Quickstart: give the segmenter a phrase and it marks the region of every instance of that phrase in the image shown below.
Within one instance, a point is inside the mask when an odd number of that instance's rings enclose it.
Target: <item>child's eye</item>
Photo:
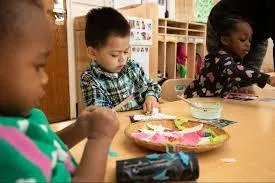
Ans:
[[[44,70],[45,65],[44,64],[42,65],[36,65],[35,67],[37,71],[41,71]]]
[[[241,37],[238,39],[242,42],[244,42],[249,41],[249,37]]]
[[[117,55],[111,55],[112,57],[117,58],[119,56]]]

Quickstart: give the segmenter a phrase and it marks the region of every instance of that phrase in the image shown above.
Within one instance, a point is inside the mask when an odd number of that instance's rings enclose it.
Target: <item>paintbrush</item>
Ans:
[[[113,108],[115,111],[119,110],[120,108],[126,105],[126,104],[137,96],[141,94],[146,91],[147,91],[148,87],[149,86],[145,86],[141,88],[125,99],[120,103]]]

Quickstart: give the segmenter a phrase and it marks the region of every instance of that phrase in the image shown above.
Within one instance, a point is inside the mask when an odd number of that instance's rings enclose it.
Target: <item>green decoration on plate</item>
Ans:
[[[186,119],[181,117],[177,117],[175,120],[175,125],[179,130],[183,130],[186,128],[182,125],[185,125],[183,124],[188,122],[188,120]]]
[[[223,136],[225,135],[222,135],[218,136],[214,136],[216,137],[211,136],[210,139],[210,144],[213,144],[218,143],[223,141],[225,137]]]

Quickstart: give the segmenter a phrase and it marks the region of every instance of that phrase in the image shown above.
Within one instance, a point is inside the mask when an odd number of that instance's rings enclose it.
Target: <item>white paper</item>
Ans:
[[[134,115],[133,119],[137,121],[141,121],[142,119],[142,121],[157,120],[170,119],[172,120],[176,118],[176,116],[175,115],[171,115],[160,113],[153,115]]]
[[[147,46],[132,46],[131,54],[131,58],[142,67],[145,73],[149,76],[149,53],[150,49],[149,48],[151,47]]]
[[[179,132],[182,134],[186,134],[199,131],[203,128],[203,124],[201,124],[194,127],[185,129],[184,129],[181,131]]]
[[[234,158],[222,158],[221,161],[223,161],[225,163],[235,163],[237,160]]]
[[[146,74],[149,76],[149,57],[150,47],[152,44],[152,20],[150,19],[146,19],[134,17],[127,17],[129,23],[131,28],[130,37],[130,43],[132,47],[131,54],[131,58],[141,66]]]

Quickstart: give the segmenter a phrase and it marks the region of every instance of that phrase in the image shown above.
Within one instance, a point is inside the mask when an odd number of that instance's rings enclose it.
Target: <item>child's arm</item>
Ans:
[[[81,161],[78,167],[72,180],[72,182],[103,182],[104,178],[108,152],[111,141],[110,140],[98,139],[88,139],[88,140],[85,147]]]
[[[73,177],[72,182],[103,182],[104,180],[105,171],[107,159],[108,151],[111,142],[119,127],[119,125],[116,112],[110,109],[91,106],[85,109],[81,114],[79,118],[79,122],[87,123],[87,132],[88,140],[85,147],[81,161]]]
[[[253,85],[250,86],[242,87],[238,89],[238,93],[242,93],[251,94],[255,95],[255,91],[254,90]]]
[[[101,88],[101,87],[97,85],[93,78],[90,74],[84,73],[81,77],[81,84],[80,82],[83,98],[84,102],[86,106],[95,105],[105,107],[111,107],[112,105],[112,104],[105,95],[105,93]]]
[[[75,123],[74,123],[63,129],[57,132],[57,134],[67,146],[69,149],[76,145],[78,143],[82,140],[87,137],[87,131],[88,125],[89,125],[87,120],[83,119],[82,120],[82,116],[79,116]]]
[[[87,130],[85,130],[85,126],[87,126],[87,124],[82,123],[82,124],[77,121],[76,122],[70,125],[62,130],[58,131],[57,134],[67,146],[69,149],[71,148],[82,140],[87,137]]]
[[[260,87],[262,88],[268,83],[269,75],[261,72],[258,70],[244,66],[235,63],[232,57],[227,55],[228,54],[223,54],[225,55],[221,55],[221,57],[216,59],[218,65],[222,74],[230,78],[234,78],[242,87],[247,86],[254,84],[256,84]]]
[[[152,109],[158,105],[158,100],[160,96],[161,92],[161,88],[160,87],[157,83],[153,82],[139,65],[135,63],[132,63],[134,69],[137,74],[137,77],[134,78],[136,83],[140,87],[145,86],[149,86],[145,95],[145,99],[143,107],[146,112],[152,112]]]
[[[275,87],[275,76],[270,76],[267,83],[272,86]]]

